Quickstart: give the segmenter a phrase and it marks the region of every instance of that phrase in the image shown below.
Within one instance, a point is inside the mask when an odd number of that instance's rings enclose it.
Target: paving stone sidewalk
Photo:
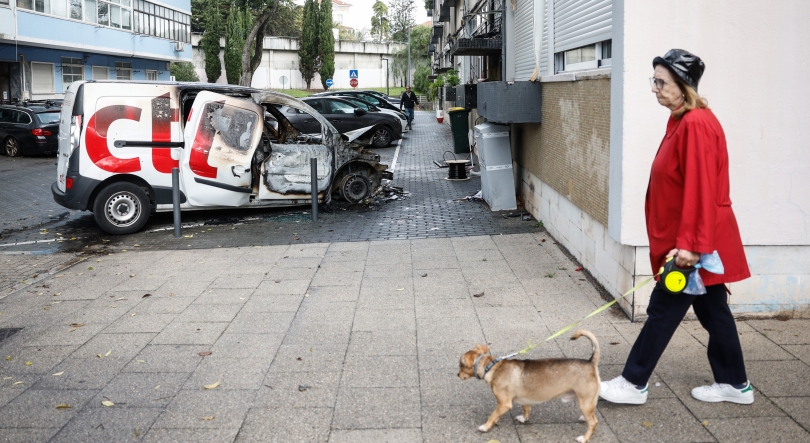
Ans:
[[[516,407],[488,435],[476,432],[496,404],[484,381],[457,379],[459,356],[477,343],[491,343],[493,354],[502,355],[525,346],[527,339],[540,340],[604,303],[599,294],[548,236],[538,232],[521,234],[428,239],[325,243],[184,251],[132,251],[92,258],[0,300],[0,328],[24,328],[0,343],[0,441],[25,442],[252,442],[511,442],[572,441],[586,430],[575,403],[552,402],[536,407],[528,424],[515,424]],[[810,323],[806,320],[738,321],[749,375],[757,393],[752,406],[698,403],[688,395],[692,387],[709,382],[711,373],[705,356],[707,337],[697,322],[683,322],[651,381],[650,398],[644,406],[619,406],[600,401],[595,442],[672,441],[697,442],[810,441]],[[584,325],[600,339],[602,354],[600,369],[603,380],[616,376],[641,325],[630,323],[621,312],[606,311]],[[589,357],[590,344],[561,338],[535,349],[531,357]]]

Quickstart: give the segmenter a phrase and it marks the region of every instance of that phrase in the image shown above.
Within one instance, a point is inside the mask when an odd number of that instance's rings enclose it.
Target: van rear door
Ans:
[[[228,206],[235,207],[247,204],[253,191],[251,186],[252,182],[251,164],[256,147],[260,141],[263,128],[264,109],[249,100],[235,98],[203,90],[196,97],[185,130],[185,147],[181,164],[181,178],[189,204],[193,206]]]
[[[73,82],[65,93],[59,121],[58,142],[57,167],[57,187],[63,194],[66,190],[66,183],[67,173],[70,157],[75,149],[79,144],[82,120],[82,82]]]

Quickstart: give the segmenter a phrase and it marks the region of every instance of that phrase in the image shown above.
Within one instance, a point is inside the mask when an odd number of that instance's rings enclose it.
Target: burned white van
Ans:
[[[60,122],[57,180],[51,187],[55,201],[66,208],[92,211],[99,227],[112,234],[126,234],[141,230],[152,211],[172,211],[172,168],[179,168],[181,210],[302,205],[311,203],[310,158],[316,158],[318,167],[317,186],[319,202],[328,202],[333,192],[351,202],[358,202],[370,196],[384,178],[392,178],[387,166],[380,163],[379,155],[368,149],[375,127],[342,135],[322,116],[304,102],[283,94],[236,86],[195,83],[155,82],[82,81],[71,84],[65,95]],[[277,108],[290,107],[309,114],[320,123],[321,134],[303,134],[296,130]]]

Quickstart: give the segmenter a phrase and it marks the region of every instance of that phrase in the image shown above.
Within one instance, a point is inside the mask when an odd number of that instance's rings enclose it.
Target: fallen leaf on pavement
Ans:
[[[215,418],[215,416],[211,415],[213,416],[209,416],[203,417],[200,419],[207,421],[214,420]]]
[[[136,362],[140,364],[145,363],[145,360],[142,360],[136,359]]]
[[[59,376],[65,373],[64,372],[63,370],[62,372],[60,372],[52,374],[54,376]]]
[[[212,351],[202,351],[197,354],[200,356],[207,356],[212,355]]]
[[[22,381],[18,381],[14,383],[13,382],[12,386],[19,385],[25,383]]]
[[[28,366],[30,366],[34,364],[30,361],[26,361],[25,365]]]
[[[405,288],[404,287],[402,288],[395,289],[398,291],[404,291]]]
[[[13,358],[11,356],[7,356],[6,359],[6,361],[12,361]]]
[[[75,328],[84,327],[85,325],[86,324],[73,323],[68,326]]]
[[[146,294],[145,294],[141,297],[144,298],[151,297],[152,294],[148,293]]]
[[[132,313],[131,315],[132,317],[136,316],[136,313]]]
[[[115,302],[121,301],[125,301],[128,299],[124,298],[118,298],[120,299],[116,299]]]
[[[102,405],[106,407],[112,407],[115,405],[112,401],[108,400],[105,400],[101,402]]]
[[[425,273],[420,276],[422,277],[427,277],[428,275],[429,274]]]
[[[645,427],[649,427],[648,428],[652,426],[653,425],[652,423],[648,421],[645,421],[641,424]]]
[[[136,274],[130,274],[130,276],[131,278],[136,276]]]
[[[140,432],[138,428],[136,428],[134,429],[135,437],[140,437]]]
[[[485,295],[485,293],[483,290],[482,292],[477,294],[473,294],[473,297],[481,297]]]
[[[104,354],[105,357],[110,356],[112,351],[113,350],[109,350],[108,352]]]
[[[72,407],[68,404],[62,403],[63,404],[58,404],[54,407],[57,409],[69,409]]]
[[[617,345],[620,343],[618,342],[610,342],[611,345]]]
[[[708,426],[709,422],[708,421],[704,421],[701,423],[704,427]]]
[[[3,377],[3,380],[9,380],[13,379],[13,377],[7,376],[8,377]]]
[[[220,384],[220,382],[219,380],[212,384],[207,385],[203,385],[205,389],[209,390],[217,388]]]
[[[156,385],[153,389],[153,390],[157,390],[159,389],[161,385]]]
[[[176,295],[174,293],[170,293],[169,295],[170,297],[174,297]]]

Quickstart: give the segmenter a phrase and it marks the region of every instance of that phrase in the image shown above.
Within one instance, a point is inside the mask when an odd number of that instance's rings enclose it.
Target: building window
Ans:
[[[54,65],[50,63],[31,62],[32,84],[32,93],[54,93]]]
[[[130,62],[115,62],[116,74],[116,80],[132,80],[132,71]]]
[[[9,0],[0,0],[0,6],[9,6]]]
[[[146,80],[153,81],[157,81],[158,79],[158,72],[154,70],[146,70]]]
[[[92,79],[96,80],[100,80],[109,79],[109,68],[105,66],[92,66]]]
[[[83,80],[83,75],[84,67],[80,58],[61,57],[61,65],[63,89],[66,90],[72,82]]]
[[[190,15],[154,4],[143,0],[134,0],[134,31],[138,33],[181,42],[191,43],[190,24]]]
[[[612,50],[612,39],[601,42],[561,52],[555,53],[555,73],[565,72],[578,71],[602,67],[611,66]]]

